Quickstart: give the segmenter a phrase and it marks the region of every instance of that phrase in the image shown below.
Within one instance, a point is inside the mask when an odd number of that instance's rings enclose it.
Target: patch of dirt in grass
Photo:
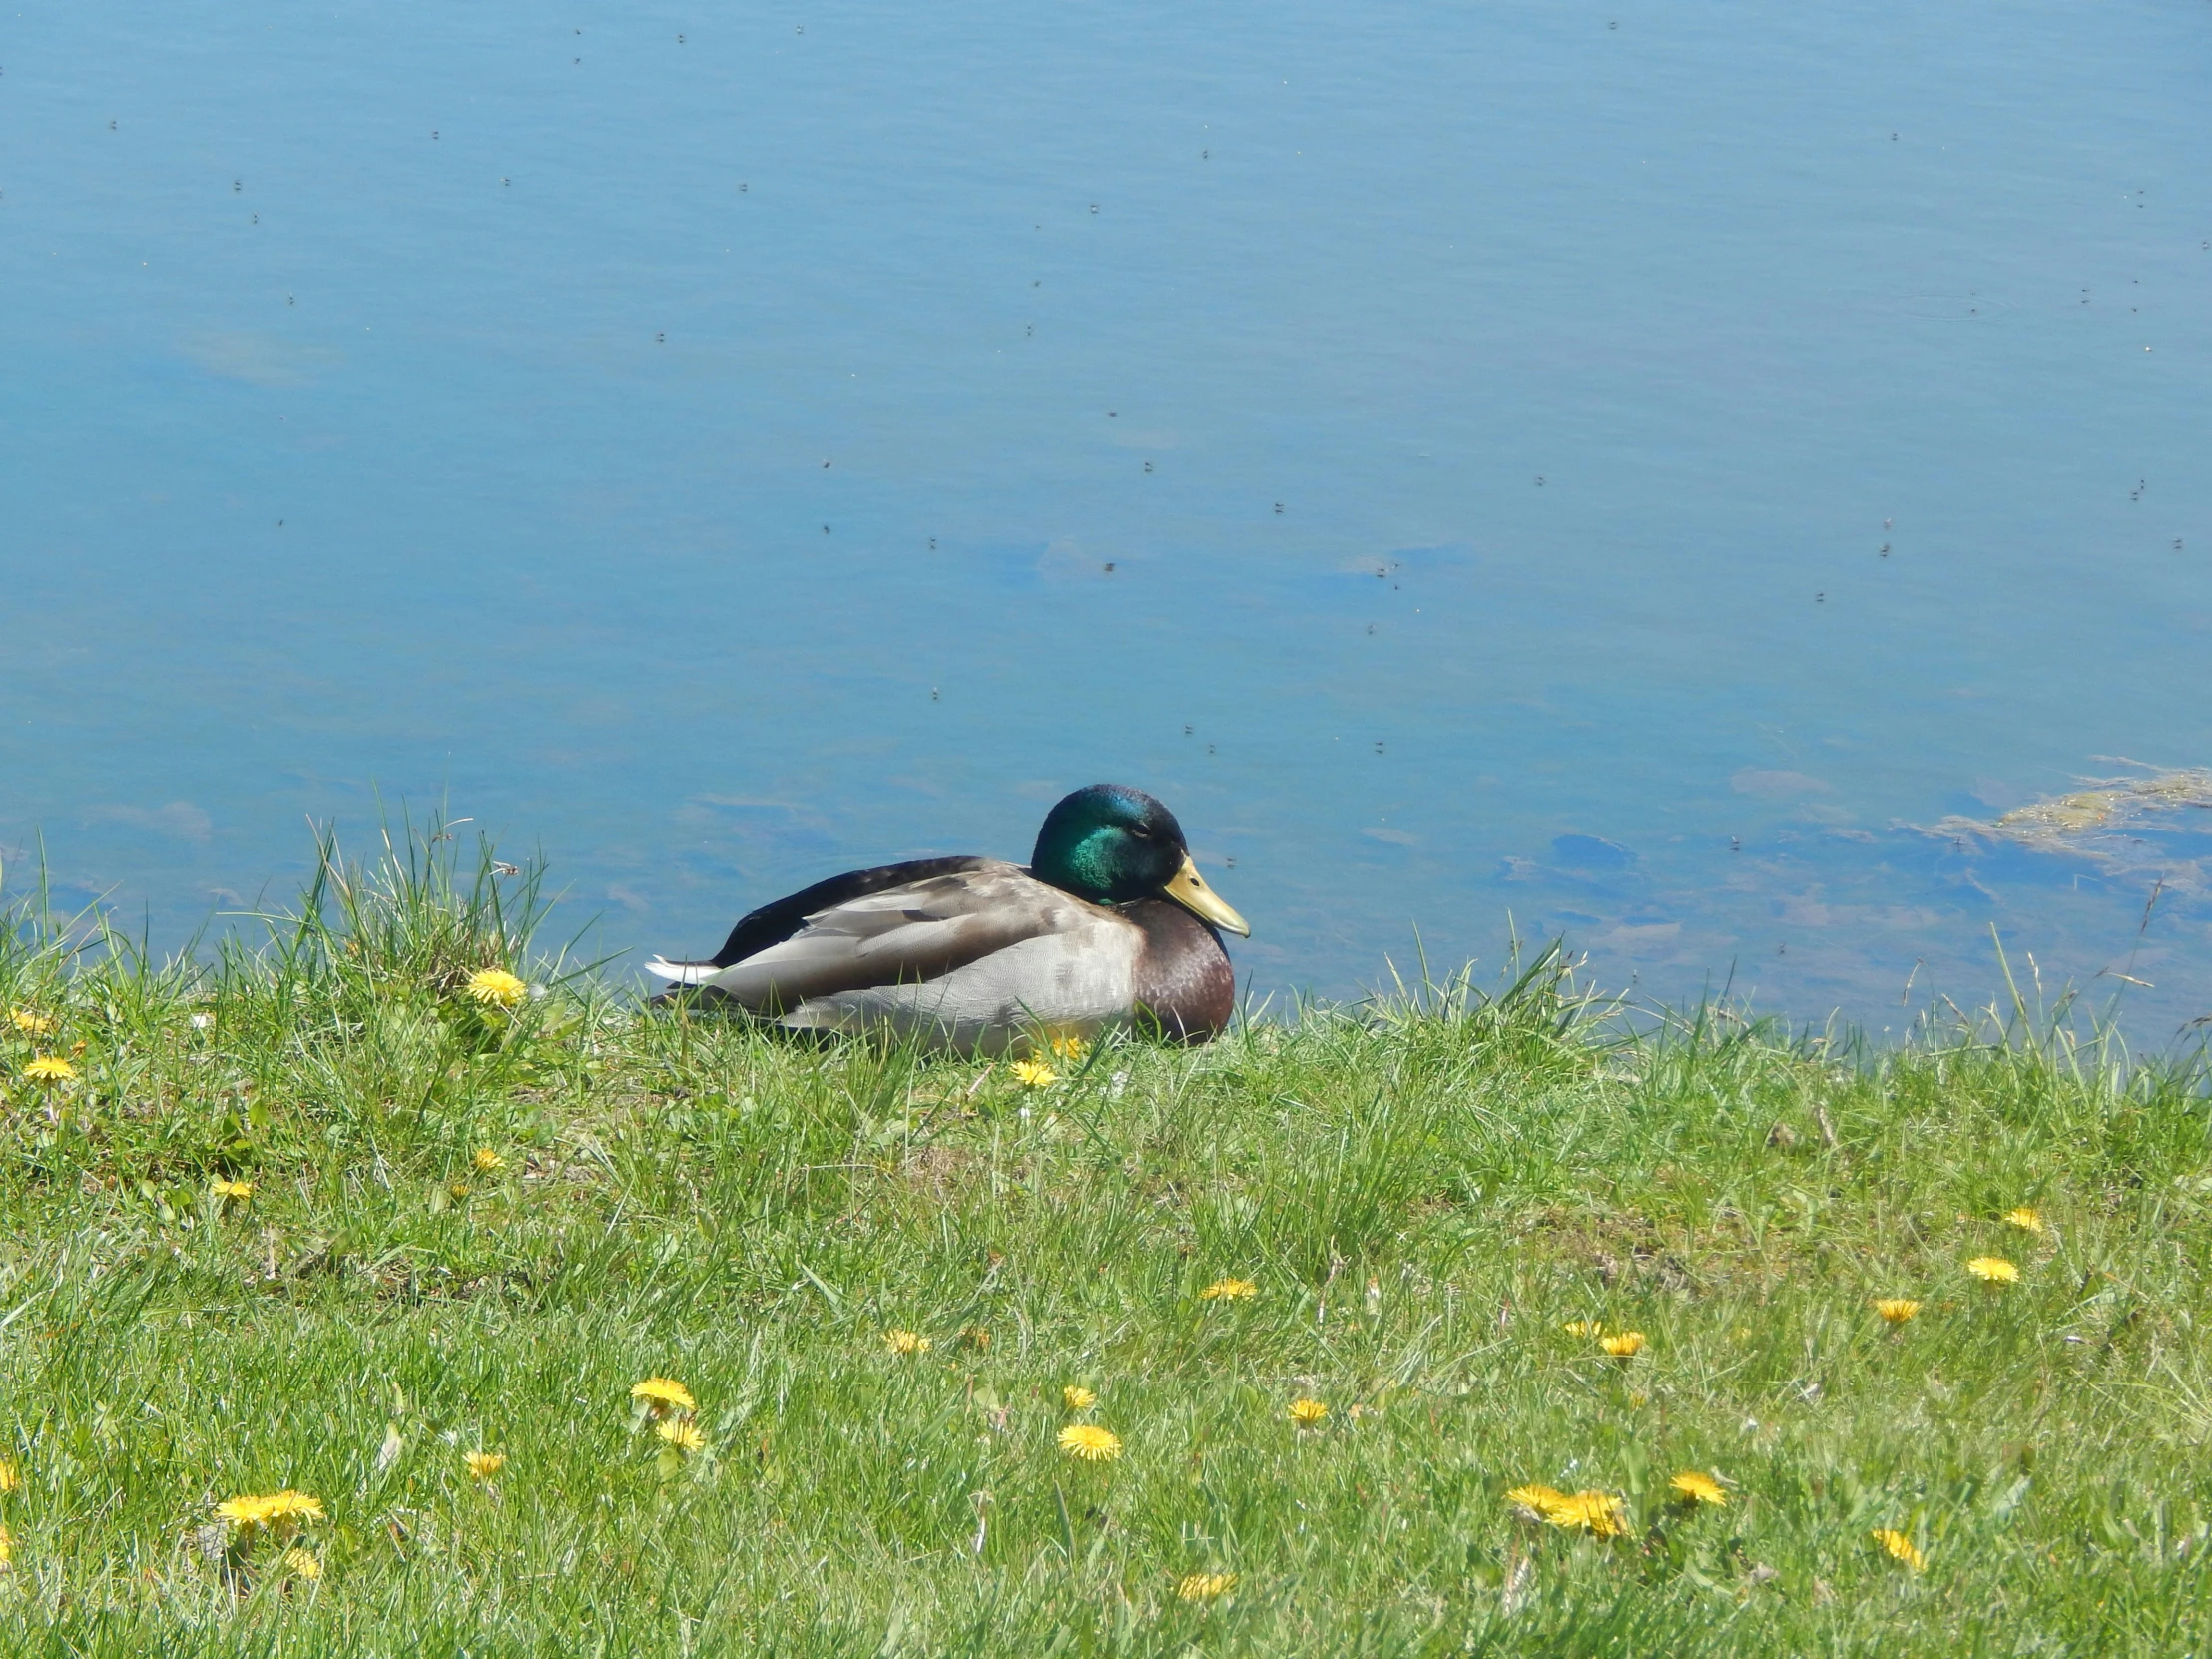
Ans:
[[[912,1149],[896,1172],[906,1184],[918,1190],[925,1190],[940,1201],[973,1187],[986,1169],[986,1160],[980,1153],[970,1148],[940,1143],[932,1143]]]

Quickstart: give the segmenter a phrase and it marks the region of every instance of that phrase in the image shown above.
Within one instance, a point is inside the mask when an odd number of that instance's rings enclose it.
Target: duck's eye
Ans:
[[[1139,838],[1148,840],[1152,838],[1152,832],[1143,826],[1129,826],[1129,833]]]

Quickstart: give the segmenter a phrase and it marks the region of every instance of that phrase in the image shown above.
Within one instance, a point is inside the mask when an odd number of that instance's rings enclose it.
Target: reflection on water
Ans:
[[[2200,812],[2116,815],[2084,851],[2022,841],[2005,815],[2142,769],[2211,766],[2212,130],[2200,118],[2212,33],[2186,9],[1769,9],[1702,2],[1613,9],[1125,8],[1023,15],[953,6],[706,19],[668,8],[385,7],[326,15],[53,7],[15,21],[0,86],[6,653],[0,653],[0,852],[44,846],[65,901],[107,900],[163,943],[304,870],[310,814],[363,840],[383,802],[445,800],[516,849],[538,844],[610,943],[690,953],[752,903],[848,864],[947,849],[1023,855],[1046,804],[1074,784],[1121,778],[1166,798],[1256,936],[1235,953],[1258,988],[1353,993],[1422,949],[1443,963],[1563,929],[1603,980],[1674,999],[1726,981],[1765,1008],[1897,1026],[1906,985],[1974,1003],[1999,986],[1990,928],[2045,975],[2124,987],[2137,1040],[2156,1042],[2212,1005]]]

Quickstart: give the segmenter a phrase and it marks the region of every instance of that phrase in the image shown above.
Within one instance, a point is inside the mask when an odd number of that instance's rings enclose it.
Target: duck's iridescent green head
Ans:
[[[1040,830],[1030,870],[1040,880],[1097,904],[1119,904],[1145,897],[1168,896],[1212,925],[1249,936],[1244,920],[1206,886],[1192,861],[1178,821],[1162,803],[1141,791],[1123,786],[1095,785],[1068,795],[1053,808]]]

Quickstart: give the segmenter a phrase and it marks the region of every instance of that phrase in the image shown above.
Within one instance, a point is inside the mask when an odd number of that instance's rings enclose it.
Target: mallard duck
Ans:
[[[1217,928],[1249,936],[1247,924],[1199,876],[1176,818],[1160,801],[1134,788],[1099,784],[1068,795],[1045,818],[1028,867],[974,855],[925,859],[842,873],[755,910],[739,921],[718,953],[706,961],[649,960],[646,970],[671,984],[730,999],[750,1012],[799,1031],[885,1031],[961,1052],[998,1054],[1130,1024],[1188,1042],[1204,1042],[1225,1028],[1234,1006],[1234,974]]]

